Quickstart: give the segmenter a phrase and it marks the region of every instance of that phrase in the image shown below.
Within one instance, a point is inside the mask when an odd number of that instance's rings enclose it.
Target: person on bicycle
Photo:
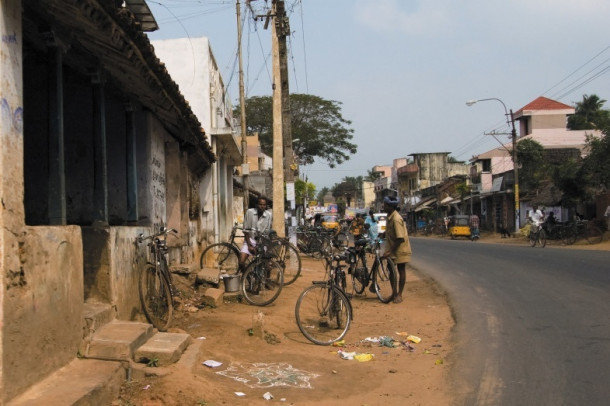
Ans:
[[[243,268],[248,256],[254,255],[256,248],[256,242],[255,238],[257,233],[261,233],[270,232],[272,225],[272,211],[267,209],[268,202],[266,197],[260,196],[257,201],[257,207],[248,209],[245,214],[243,229],[244,233],[244,243],[240,252],[239,265],[240,272]]]
[[[530,212],[530,218],[533,223],[536,227],[537,228],[541,225],[544,220],[544,214],[540,209],[539,210],[537,205],[534,205],[531,211]]]
[[[394,287],[395,290],[394,303],[402,303],[402,295],[406,281],[406,264],[411,261],[411,255],[412,251],[409,242],[407,230],[403,219],[398,210],[398,200],[387,195],[383,201],[384,211],[388,213],[386,222],[385,239],[386,249],[382,257],[390,257],[394,262],[397,268],[399,276],[398,288]]]

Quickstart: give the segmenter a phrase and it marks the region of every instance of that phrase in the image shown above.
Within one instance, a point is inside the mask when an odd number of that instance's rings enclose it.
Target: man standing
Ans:
[[[406,281],[406,265],[411,259],[411,255],[412,251],[409,243],[407,231],[403,218],[398,212],[398,200],[387,196],[383,200],[384,210],[388,214],[386,222],[385,241],[386,249],[383,256],[391,258],[397,267],[399,278],[397,292],[395,290],[394,303],[402,303],[402,295]]]
[[[477,239],[480,237],[480,229],[479,231],[480,224],[478,215],[477,215],[473,213],[473,214],[470,215],[470,219],[471,238],[472,240]]]
[[[256,249],[256,242],[255,238],[258,233],[262,233],[270,231],[272,226],[272,212],[267,209],[268,202],[266,197],[261,196],[258,198],[256,208],[251,208],[246,211],[243,227],[244,235],[244,243],[241,250],[239,261],[239,267],[241,271],[248,256],[253,255]]]

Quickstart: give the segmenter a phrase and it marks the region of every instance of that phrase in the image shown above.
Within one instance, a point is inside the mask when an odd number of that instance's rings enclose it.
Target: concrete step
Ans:
[[[32,386],[23,394],[8,402],[6,406],[73,405],[110,405],[118,396],[120,387],[126,378],[126,372],[120,362],[114,362],[84,359],[76,359],[42,381]]]
[[[180,358],[182,354],[192,341],[192,337],[188,334],[184,333],[174,333],[158,332],[152,336],[149,340],[137,349],[134,356],[134,360],[139,363],[150,363],[156,366],[165,366],[177,362]]]
[[[93,334],[86,348],[81,354],[86,358],[91,358],[108,360],[125,361],[132,360],[136,350],[153,336],[154,330],[151,324],[115,320],[102,327]]]

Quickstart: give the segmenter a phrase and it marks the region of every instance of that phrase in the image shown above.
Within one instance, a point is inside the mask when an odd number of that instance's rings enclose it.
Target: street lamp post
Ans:
[[[484,99],[466,101],[466,106],[471,106],[477,102],[494,100],[500,102],[504,107],[507,123],[511,125],[512,147],[512,155],[514,170],[514,194],[515,216],[515,232],[518,232],[520,225],[520,217],[519,189],[518,172],[517,151],[516,147],[517,143],[517,138],[513,114],[512,109],[510,110],[510,114],[504,102],[497,98],[486,98]]]

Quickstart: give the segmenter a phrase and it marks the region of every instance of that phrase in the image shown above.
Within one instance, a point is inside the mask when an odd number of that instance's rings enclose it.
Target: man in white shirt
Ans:
[[[272,212],[267,209],[267,198],[261,196],[258,198],[256,208],[251,208],[246,211],[244,220],[243,229],[245,237],[243,246],[242,247],[239,260],[240,269],[242,269],[248,256],[253,254],[255,252],[256,240],[255,242],[256,233],[262,233],[270,231],[272,226]]]
[[[544,219],[544,214],[540,209],[539,210],[537,205],[534,205],[532,210],[530,212],[530,217],[535,226],[539,226],[543,223]]]

